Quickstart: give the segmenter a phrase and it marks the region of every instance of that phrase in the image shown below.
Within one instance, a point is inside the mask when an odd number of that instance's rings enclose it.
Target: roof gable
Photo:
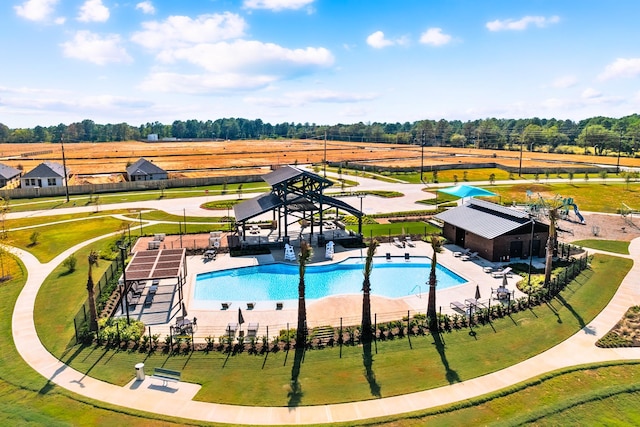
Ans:
[[[141,175],[166,174],[167,172],[153,163],[144,158],[140,158],[133,164],[126,168],[128,176]]]
[[[61,164],[47,161],[40,164],[33,169],[21,177],[23,178],[60,178],[64,177],[64,168]]]
[[[0,163],[0,177],[1,177],[8,180],[20,175],[21,171],[20,170],[7,165],[3,164]]]

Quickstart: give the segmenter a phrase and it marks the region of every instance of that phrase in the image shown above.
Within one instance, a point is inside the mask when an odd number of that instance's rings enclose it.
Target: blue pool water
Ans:
[[[268,264],[217,271],[197,275],[195,286],[194,297],[196,301],[274,301],[298,299],[299,270],[297,264]],[[375,257],[371,278],[371,294],[393,298],[428,292],[428,279],[431,266],[429,257],[412,257],[409,262],[402,258],[392,258],[390,262],[383,257]],[[349,258],[341,262],[317,266],[307,266],[305,275],[306,299],[316,299],[339,294],[361,294],[363,278],[363,258]],[[438,264],[437,268],[438,290],[467,282],[463,278]]]

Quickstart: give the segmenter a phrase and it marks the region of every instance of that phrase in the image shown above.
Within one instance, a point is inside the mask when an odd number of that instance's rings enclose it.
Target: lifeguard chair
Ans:
[[[330,241],[326,243],[325,256],[326,259],[333,259],[334,255],[334,242],[332,241]]]
[[[284,259],[290,261],[295,261],[296,259],[296,255],[293,247],[289,244],[285,244],[285,246]]]

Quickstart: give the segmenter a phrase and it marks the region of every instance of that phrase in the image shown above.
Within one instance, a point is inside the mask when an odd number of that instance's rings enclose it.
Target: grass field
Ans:
[[[529,311],[514,314],[512,318],[494,322],[493,326],[474,328],[478,334],[473,338],[463,330],[444,335],[447,348],[438,350],[430,336],[412,338],[410,347],[407,338],[378,343],[373,370],[382,397],[441,386],[498,370],[539,353],[568,337],[590,321],[607,303],[631,265],[632,261],[608,256],[596,256],[589,271],[585,271],[562,295],[567,302],[553,301],[550,307],[541,306]],[[267,356],[255,356],[244,353],[230,357],[226,354],[198,352],[178,355],[158,353],[140,355],[137,351],[118,351],[101,347],[66,347],[73,335],[73,326],[68,323],[86,296],[84,286],[76,285],[86,274],[86,270],[66,276],[58,268],[46,281],[36,301],[36,322],[42,343],[58,357],[80,371],[115,384],[125,384],[131,377],[130,367],[142,359],[149,368],[160,366],[181,370],[184,380],[203,384],[197,399],[223,403],[288,406],[288,391],[293,355],[285,352],[272,353]],[[311,405],[377,398],[362,371],[362,347],[343,347],[341,359],[337,348],[306,352],[300,381],[305,392],[300,404]],[[495,358],[495,348],[500,348],[505,357]],[[220,392],[219,383],[225,383],[224,393]],[[58,310],[46,310],[53,303]],[[261,381],[254,381],[257,374]],[[336,382],[342,385],[336,390]]]
[[[624,254],[629,255],[629,242],[618,241],[612,240],[602,240],[590,239],[588,240],[579,240],[571,242],[573,245],[582,246],[595,249],[606,251],[614,253]]]

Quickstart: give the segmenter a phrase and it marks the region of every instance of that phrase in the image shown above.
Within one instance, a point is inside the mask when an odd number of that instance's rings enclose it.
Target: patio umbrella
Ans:
[[[479,285],[476,285],[475,299],[478,300],[481,298],[479,287]]]
[[[505,275],[507,274],[503,275],[503,280],[502,285],[505,289],[506,288],[508,284],[507,275]]]
[[[241,325],[245,322],[240,308],[238,308],[238,324]]]
[[[496,196],[496,194],[490,191],[477,187],[466,185],[456,185],[456,186],[445,188],[437,190],[444,193],[449,194],[462,198],[468,197],[485,196]]]

